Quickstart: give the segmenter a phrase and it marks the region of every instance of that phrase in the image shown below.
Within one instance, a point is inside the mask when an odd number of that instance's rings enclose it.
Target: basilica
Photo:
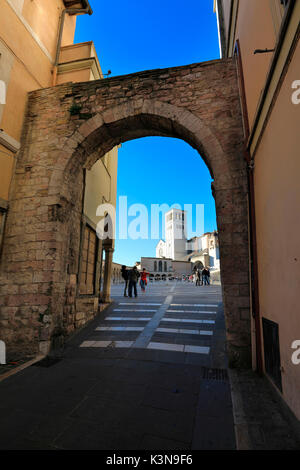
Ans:
[[[186,235],[187,232],[186,227],[187,216],[186,211],[178,209],[172,209],[165,213],[165,240],[160,240],[156,247],[156,257],[150,258],[141,258],[140,269],[144,268],[156,279],[164,279],[179,278],[190,275],[194,272],[195,268],[209,267],[212,277],[216,280],[220,280],[220,264],[218,234],[217,232],[208,232],[198,236],[188,239]]]

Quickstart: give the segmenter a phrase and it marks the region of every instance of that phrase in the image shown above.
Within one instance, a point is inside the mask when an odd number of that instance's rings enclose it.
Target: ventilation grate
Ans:
[[[277,387],[282,391],[281,364],[280,354],[279,331],[279,325],[272,321],[262,317],[263,332],[264,344],[265,368],[267,373],[271,378]]]
[[[33,364],[32,363],[32,367],[43,367],[47,368],[52,366],[61,361],[61,358],[57,357],[47,356],[46,357],[39,361]]]
[[[228,381],[228,374],[226,369],[220,369],[212,368],[202,367],[202,379],[217,381]]]

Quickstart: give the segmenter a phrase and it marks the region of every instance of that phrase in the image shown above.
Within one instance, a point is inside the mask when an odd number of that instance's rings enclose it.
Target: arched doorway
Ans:
[[[72,330],[76,297],[82,204],[84,189],[83,169],[92,167],[95,162],[118,144],[141,137],[150,136],[176,137],[185,141],[198,151],[208,167],[213,180],[213,194],[215,198],[219,236],[228,350],[230,363],[242,366],[251,364],[251,332],[250,323],[247,195],[247,171],[243,156],[243,133],[235,62],[224,60],[162,70],[143,72],[127,76],[92,82],[64,85],[31,93],[12,193],[12,200],[5,233],[1,274],[6,290],[12,292],[24,284],[29,292],[36,283],[37,294],[9,294],[4,301],[4,307],[13,308],[4,334],[8,344],[14,347],[18,344],[30,349],[48,351],[54,334],[66,334]],[[104,287],[105,295],[109,295],[113,244],[108,241],[103,248],[105,252]],[[36,256],[41,241],[52,243],[52,252],[44,252],[45,257],[37,261]],[[22,305],[27,319],[16,329],[18,315]],[[26,243],[31,243],[31,260],[26,251]],[[29,213],[24,212],[29,197],[31,204]],[[24,225],[30,227],[24,238],[23,233]]]
[[[202,270],[204,267],[203,263],[200,261],[196,261],[194,265],[193,270],[196,271],[199,269]]]

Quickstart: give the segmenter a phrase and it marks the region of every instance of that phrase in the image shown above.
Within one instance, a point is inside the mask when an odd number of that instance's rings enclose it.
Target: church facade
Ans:
[[[220,260],[218,234],[216,231],[212,232],[207,232],[199,236],[194,237],[190,239],[187,238],[187,216],[186,211],[176,209],[172,209],[165,214],[165,240],[160,240],[156,247],[156,258],[176,261],[189,262],[199,265],[202,267],[207,266],[214,270],[220,271]]]

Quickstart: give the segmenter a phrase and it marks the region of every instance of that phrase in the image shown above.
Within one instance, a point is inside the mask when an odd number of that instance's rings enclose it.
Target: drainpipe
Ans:
[[[249,213],[250,235],[251,259],[251,266],[252,278],[251,282],[252,286],[252,314],[254,318],[255,325],[256,349],[256,362],[257,372],[259,375],[263,375],[262,345],[262,338],[260,316],[259,291],[258,274],[257,248],[256,233],[255,201],[254,190],[254,161],[250,160],[248,164],[248,176],[249,198]],[[245,150],[245,157],[247,161],[250,157],[249,153]]]
[[[263,375],[262,342],[260,315],[259,292],[258,277],[257,244],[256,237],[256,223],[255,210],[254,187],[254,163],[248,150],[246,143],[249,137],[250,132],[244,83],[244,79],[239,40],[236,41],[235,51],[237,59],[237,65],[239,77],[240,96],[244,130],[245,141],[244,152],[244,157],[247,163],[247,168],[249,203],[249,215],[250,249],[251,283],[252,315],[254,319],[255,325],[256,367],[257,372],[259,375]]]
[[[61,46],[63,32],[65,19],[66,14],[74,15],[83,14],[87,14],[92,15],[93,12],[89,4],[87,4],[88,6],[84,9],[78,9],[74,8],[64,9],[61,14],[59,30],[58,39],[57,43],[55,59],[53,69],[53,73],[52,86],[56,86],[57,73],[59,58]]]

